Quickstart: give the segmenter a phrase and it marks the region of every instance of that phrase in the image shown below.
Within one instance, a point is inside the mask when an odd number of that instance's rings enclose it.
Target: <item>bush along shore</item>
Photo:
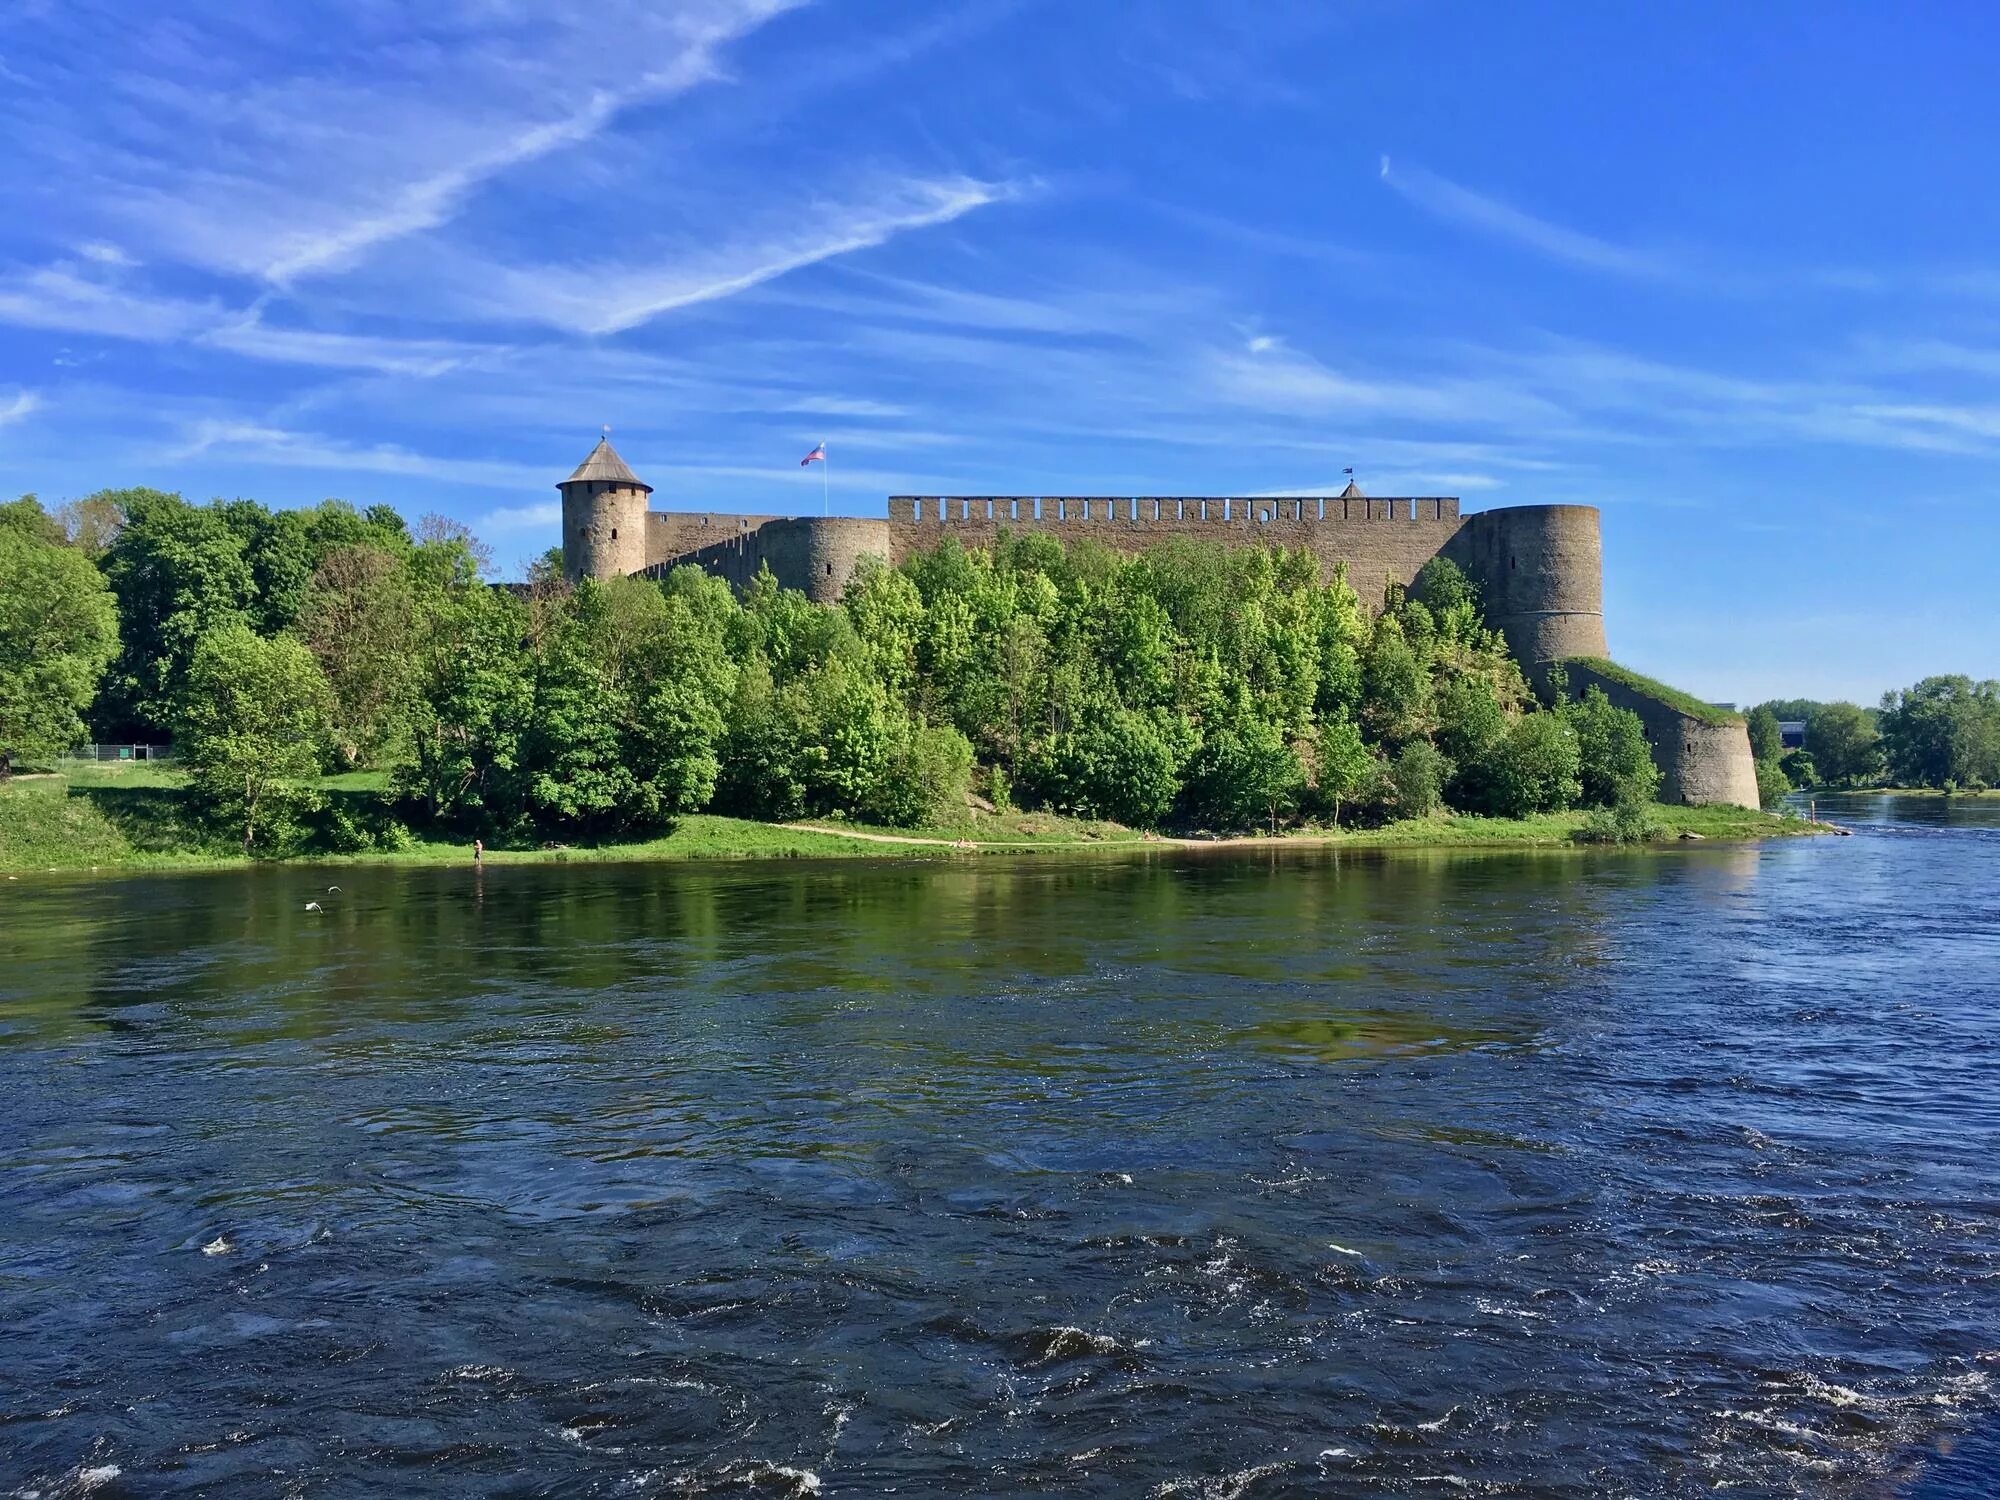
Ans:
[[[57,800],[25,782],[7,794],[0,858],[11,866],[293,857],[446,858],[480,838],[498,854],[827,852],[870,840],[797,827],[905,830],[901,837],[1038,847],[1209,835],[1313,836],[1353,842],[1644,841],[1687,821],[1653,804],[1660,780],[1639,720],[1598,693],[1532,692],[1461,570],[1441,559],[1367,608],[1339,574],[1324,580],[1310,554],[1173,540],[1139,557],[1029,534],[971,552],[950,541],[893,567],[864,560],[836,605],[817,604],[762,575],[741,593],[696,569],[571,586],[545,557],[524,585],[490,585],[481,548],[461,527],[429,517],[412,533],[388,507],[283,511],[134,490],[96,495],[52,517],[30,498],[1,506],[0,637],[0,740],[18,765],[49,764],[82,738],[172,744],[182,771],[65,783]]]
[[[1511,819],[1445,813],[1369,827],[1290,826],[1277,835],[1163,835],[1103,821],[970,808],[951,822],[914,827],[856,824],[834,817],[779,824],[708,814],[684,815],[669,832],[580,844],[519,841],[485,845],[486,864],[771,858],[922,857],[1227,847],[1246,843],[1367,849],[1572,847],[1587,843],[1748,840],[1819,832],[1803,820],[1727,807],[1691,808],[1653,805],[1642,812],[1648,826],[1638,834],[1603,828],[1607,813],[1572,810]],[[10,876],[81,871],[222,869],[269,861],[269,853],[246,856],[238,843],[204,819],[186,775],[149,766],[125,770],[85,766],[69,774],[20,776],[0,791],[0,872]],[[304,820],[285,857],[316,862],[471,865],[474,851],[465,837],[410,833],[397,819],[380,777],[329,777],[319,790],[323,812]]]

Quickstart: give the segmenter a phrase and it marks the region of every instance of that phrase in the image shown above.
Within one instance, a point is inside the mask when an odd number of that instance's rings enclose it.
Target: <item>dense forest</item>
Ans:
[[[1976,681],[1962,674],[1927,677],[1911,687],[1885,694],[1879,708],[1867,709],[1850,703],[1779,699],[1753,707],[1748,716],[1749,732],[1765,801],[1794,789],[1847,788],[1880,784],[1949,790],[1982,790],[2000,784],[2000,680]],[[1803,724],[1803,745],[1788,750],[1782,743],[1781,720]]]
[[[741,594],[699,571],[570,587],[548,559],[521,585],[491,585],[480,546],[455,523],[330,502],[302,511],[136,490],[101,493],[51,515],[31,497],[0,507],[0,746],[20,762],[47,762],[82,740],[173,742],[200,806],[253,850],[281,851],[305,836],[332,847],[365,847],[415,825],[514,840],[636,837],[703,808],[773,821],[829,815],[905,827],[939,819],[972,797],[1149,827],[1222,830],[1421,817],[1441,809],[1510,816],[1583,805],[1638,827],[1658,782],[1637,718],[1595,695],[1538,702],[1459,569],[1439,561],[1372,610],[1305,554],[1173,540],[1137,558],[1030,533],[977,552],[948,542],[895,568],[864,564],[837,606],[819,606],[763,577]],[[375,819],[320,814],[319,777],[348,769],[384,772],[391,790]]]

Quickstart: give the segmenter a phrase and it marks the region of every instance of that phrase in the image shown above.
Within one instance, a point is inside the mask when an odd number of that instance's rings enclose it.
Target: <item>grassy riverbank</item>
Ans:
[[[1854,796],[1886,796],[1984,800],[2000,799],[2000,788],[1966,789],[1961,788],[1949,790],[1931,787],[1907,787],[1886,785],[1863,787],[1824,787],[1802,790],[1799,794],[1811,798]]]
[[[1436,847],[1551,847],[1571,844],[1588,814],[1568,811],[1521,819],[1442,816],[1356,830],[1294,829],[1272,838],[1213,839],[1149,836],[1116,824],[1018,812],[994,814],[969,810],[964,818],[943,826],[907,830],[827,821],[777,825],[706,814],[686,816],[669,836],[612,843],[555,847],[489,847],[486,858],[493,865],[594,860],[657,861],[709,859],[886,856],[952,857],[976,854],[1138,847],[1213,847],[1224,844],[1321,845],[1358,849]],[[196,820],[178,776],[163,767],[139,765],[18,779],[0,791],[0,873],[122,869],[224,868],[247,863],[233,845]],[[1811,825],[1741,808],[1656,808],[1662,841],[1690,834],[1717,840],[1743,840],[1810,833]],[[341,853],[314,852],[297,857],[325,863],[447,864],[469,860],[468,840],[410,835],[401,845]],[[334,803],[380,804],[381,778],[364,773],[327,779],[324,790]]]

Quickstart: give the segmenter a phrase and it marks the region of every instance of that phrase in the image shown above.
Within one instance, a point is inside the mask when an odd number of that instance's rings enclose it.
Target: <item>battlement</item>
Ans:
[[[1231,496],[902,496],[888,497],[889,521],[895,525],[1049,525],[1122,523],[1132,525],[1160,524],[1183,530],[1189,525],[1316,524],[1341,525],[1384,521],[1457,522],[1460,514],[1458,497]]]

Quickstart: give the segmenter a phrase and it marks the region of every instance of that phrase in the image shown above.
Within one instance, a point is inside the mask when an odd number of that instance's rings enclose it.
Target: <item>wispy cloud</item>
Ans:
[[[1676,266],[1660,254],[1629,248],[1537,217],[1500,200],[1477,192],[1421,168],[1400,167],[1392,171],[1389,157],[1381,157],[1380,179],[1395,192],[1432,216],[1517,244],[1553,259],[1595,271],[1634,277],[1669,278],[1681,274]]]
[[[541,529],[559,526],[561,521],[561,504],[558,499],[529,505],[492,509],[480,515],[474,524],[477,530],[505,532],[532,529]]]
[[[206,418],[191,425],[183,443],[164,454],[168,460],[183,461],[198,457],[225,456],[239,463],[332,471],[397,475],[454,484],[515,490],[551,483],[546,472],[533,466],[423,454],[392,444],[354,445],[317,435],[248,422]]]
[[[489,185],[600,138],[637,111],[726,78],[725,50],[803,0],[596,0],[586,9],[491,0],[374,0],[359,9],[340,0],[297,0],[247,21],[233,0],[187,0],[168,11],[132,16],[69,6],[22,57],[24,73],[0,106],[13,151],[44,198],[51,221],[86,257],[124,266],[141,243],[148,260],[250,277],[278,289],[351,267],[392,243],[455,221]],[[48,193],[46,173],[89,190]]]
[[[85,277],[74,265],[60,263],[17,273],[0,280],[0,321],[19,327],[98,335],[149,342],[161,342],[186,337],[223,315],[219,305],[137,293],[115,283]]]
[[[122,276],[103,277],[74,264],[59,263],[0,278],[0,324],[153,343],[181,343],[224,351],[251,359],[329,369],[363,370],[430,378],[473,361],[506,352],[499,346],[432,339],[405,339],[288,327],[267,322],[259,310],[233,311],[216,302],[159,295],[130,285]]]
[[[1337,370],[1271,335],[1257,335],[1241,347],[1212,352],[1206,365],[1215,393],[1225,399],[1262,410],[1347,419],[1396,418],[1489,425],[1497,422],[1544,425],[1563,416],[1562,408],[1511,383],[1456,373],[1427,379],[1392,378]]]
[[[669,311],[727,298],[811,265],[883,244],[900,235],[949,223],[977,209],[1009,200],[1025,190],[1018,185],[954,177],[908,179],[879,188],[856,202],[793,207],[790,215],[803,226],[716,249],[694,249],[665,254],[657,264],[614,263],[488,269],[475,293],[489,314],[535,321],[586,334],[606,335],[631,329]]]
[[[44,406],[44,400],[35,392],[21,389],[12,398],[0,402],[0,426],[5,426],[23,420]]]
[[[593,139],[625,111],[641,103],[658,100],[721,77],[716,49],[803,0],[749,0],[699,28],[685,40],[685,49],[665,66],[641,74],[636,81],[618,88],[592,87],[581,105],[551,119],[508,129],[495,140],[480,144],[462,158],[409,181],[391,186],[378,204],[353,219],[293,245],[263,268],[265,279],[282,286],[307,275],[343,267],[378,245],[446,223],[475,190],[503,173]]]
[[[331,369],[353,369],[426,378],[437,377],[475,360],[490,358],[510,352],[505,347],[427,339],[402,339],[273,326],[254,316],[223,322],[198,334],[194,342],[251,358]]]

